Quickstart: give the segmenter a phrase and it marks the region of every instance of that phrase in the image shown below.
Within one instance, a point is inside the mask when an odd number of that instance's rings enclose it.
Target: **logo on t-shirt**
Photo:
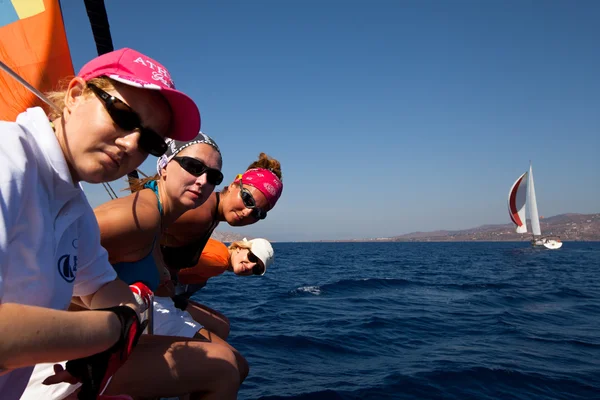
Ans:
[[[77,268],[77,256],[69,254],[65,254],[59,258],[58,263],[58,270],[62,278],[69,283],[74,281],[75,279]]]

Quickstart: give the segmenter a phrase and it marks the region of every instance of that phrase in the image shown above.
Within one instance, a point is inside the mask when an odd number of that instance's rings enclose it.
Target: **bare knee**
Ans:
[[[193,392],[192,398],[215,399],[226,400],[235,399],[241,383],[239,370],[236,357],[231,349],[225,345],[218,343],[210,343],[193,340],[163,336],[151,336],[143,335],[137,347],[128,360],[113,377],[107,394],[126,393],[135,397],[171,397]]]
[[[228,392],[235,388],[236,393],[241,383],[240,373],[236,356],[232,350],[225,346],[220,344],[211,343],[210,345],[204,344],[199,350],[205,354],[202,358],[198,360],[192,372],[196,372],[197,376],[193,379],[197,382],[204,381],[195,391],[219,393]],[[204,378],[197,381],[198,375]],[[189,344],[193,347],[197,345],[193,343]],[[209,376],[207,380],[207,372]]]
[[[246,359],[234,348],[230,345],[223,339],[218,336],[212,332],[207,330],[206,328],[202,328],[193,338],[198,339],[205,341],[218,344],[225,346],[232,351],[235,356],[236,361],[239,373],[240,382],[243,382],[249,373],[249,365]]]

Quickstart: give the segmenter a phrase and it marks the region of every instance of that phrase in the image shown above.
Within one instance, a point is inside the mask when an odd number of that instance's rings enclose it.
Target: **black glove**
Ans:
[[[78,400],[96,400],[100,393],[103,391],[109,380],[114,374],[126,361],[134,348],[137,344],[139,337],[145,328],[147,321],[141,325],[135,311],[127,306],[118,306],[95,311],[110,311],[116,314],[121,323],[121,332],[117,343],[107,350],[87,357],[68,361],[66,364],[66,370],[74,377],[80,380],[82,383],[81,389],[78,395]]]
[[[176,295],[172,297],[175,307],[183,311],[185,311],[187,308],[189,304],[189,300],[183,295]]]

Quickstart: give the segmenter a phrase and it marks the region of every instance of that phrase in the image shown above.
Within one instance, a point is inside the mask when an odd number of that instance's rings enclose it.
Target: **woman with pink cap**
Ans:
[[[130,182],[131,188],[136,191],[128,196],[114,199],[94,209],[101,233],[101,242],[108,252],[109,259],[121,280],[133,286],[143,282],[152,292],[156,290],[160,280],[159,272],[165,269],[158,247],[161,231],[186,211],[202,205],[224,177],[220,171],[222,163],[221,153],[217,145],[209,136],[200,132],[192,141],[167,140],[167,152],[159,158],[158,175]],[[235,363],[236,351],[226,343],[209,343],[194,340],[184,341],[179,338],[161,338],[143,335],[140,339],[140,347],[133,352],[124,367],[113,376],[105,393],[123,393],[139,397],[171,396],[179,394],[181,390],[203,392],[215,385],[214,375],[225,369],[235,372],[239,369]],[[52,373],[53,363],[37,364],[21,400],[33,400],[42,398],[63,399],[78,390],[78,386],[64,383],[50,387],[41,384]],[[157,371],[147,368],[149,361],[158,362],[166,358],[171,360],[171,373],[159,375]],[[158,339],[161,343],[188,348],[176,356],[169,357],[171,352],[155,346]],[[239,386],[239,378],[230,379],[225,370],[220,380],[227,384],[229,392]],[[78,299],[74,299],[77,311],[85,309]],[[139,385],[140,380],[147,380],[147,384]]]
[[[83,382],[82,397],[96,398],[106,385],[109,377],[129,356],[142,329],[138,314],[141,310],[127,285],[118,279],[100,242],[100,233],[92,210],[79,186],[80,182],[100,183],[115,180],[138,167],[149,154],[162,155],[166,149],[164,137],[189,141],[199,132],[200,116],[194,101],[175,88],[168,71],[156,61],[132,49],[121,49],[96,58],[85,65],[77,75],[66,83],[64,89],[49,95],[53,110],[49,115],[40,107],[26,109],[14,122],[0,121],[0,150],[3,160],[0,176],[0,336],[0,399],[19,400],[35,363],[68,360],[65,372],[59,369],[46,383],[75,379]],[[66,311],[73,295],[79,296],[87,307],[98,311],[75,313]]]

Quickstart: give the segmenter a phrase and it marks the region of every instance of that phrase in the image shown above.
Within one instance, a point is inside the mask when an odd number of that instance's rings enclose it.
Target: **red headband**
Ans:
[[[242,180],[244,185],[252,186],[264,194],[272,209],[281,195],[283,188],[283,184],[279,178],[274,173],[269,170],[260,168],[254,168],[246,171],[242,176]],[[239,181],[239,174],[234,181],[234,183]]]

